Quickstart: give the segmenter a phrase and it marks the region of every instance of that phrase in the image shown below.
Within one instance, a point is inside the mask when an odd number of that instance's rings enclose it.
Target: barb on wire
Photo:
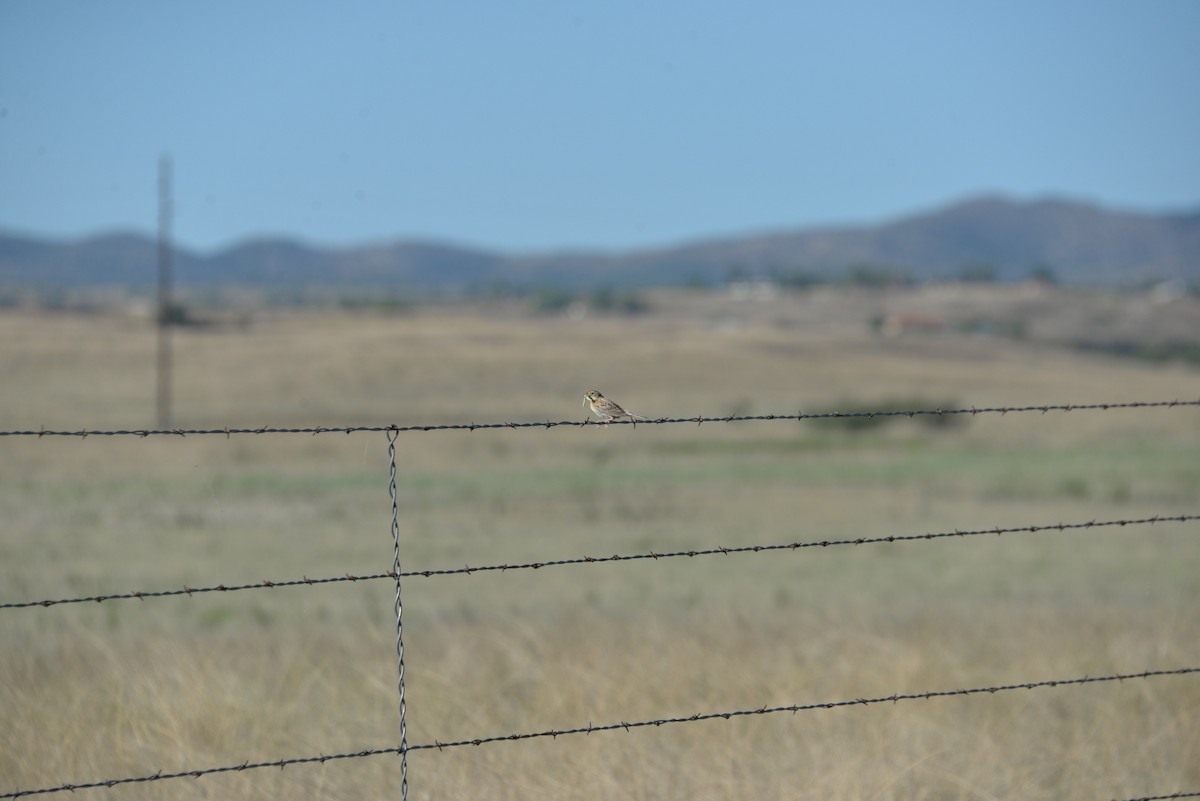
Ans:
[[[63,604],[154,598],[259,589],[267,589],[414,577],[429,577],[451,575],[467,575],[484,572],[500,572],[572,565],[599,564],[626,561],[740,554],[841,546],[912,542],[1018,533],[1031,533],[1197,521],[1200,514],[1158,515],[1142,518],[990,528],[904,535],[892,535],[729,547],[719,546],[710,548],[668,552],[651,552],[601,557],[586,556],[536,562],[439,569],[430,569],[355,575],[256,582],[238,585],[222,585],[155,591],[139,591],[83,597],[0,603],[0,609],[13,608],[48,607]]]
[[[168,773],[158,772],[149,775],[74,783],[38,789],[0,793],[0,799],[17,798],[61,792],[180,778],[198,778],[206,775],[269,767],[281,768],[298,764],[324,763],[329,761],[434,749],[441,751],[451,748],[572,735],[622,730],[627,732],[640,728],[789,712],[793,713],[947,697],[992,694],[1022,689],[1034,689],[1113,682],[1200,673],[1200,667],[1184,667],[1104,676],[1034,681],[964,689],[930,691],[915,693],[898,693],[887,696],[832,701],[721,712],[698,713],[693,715],[632,722],[621,722],[557,730],[549,730],[484,737],[446,742],[437,741],[399,747],[366,749],[358,752],[285,759]]]
[[[223,435],[229,437],[235,434],[315,434],[371,432],[391,432],[398,433],[461,430],[471,431],[493,429],[548,429],[558,427],[585,427],[590,426],[724,423],[754,421],[798,421],[827,419],[931,416],[997,414],[1003,415],[1027,412],[1057,412],[1190,407],[1200,407],[1200,400],[1185,400],[1109,403],[1051,404],[960,408],[808,413],[787,414],[669,417],[635,421],[613,420],[602,423],[589,419],[582,421],[571,420],[551,421],[436,424],[422,425],[366,425],[295,427],[274,427],[270,426],[230,428],[79,430],[0,430],[0,437],[38,437],[136,436],[141,438],[157,436]]]

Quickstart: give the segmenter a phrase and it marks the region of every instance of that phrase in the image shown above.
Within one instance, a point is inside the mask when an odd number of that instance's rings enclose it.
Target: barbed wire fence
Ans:
[[[289,434],[385,432],[387,436],[393,558],[391,570],[374,574],[268,580],[246,584],[129,591],[95,596],[1,602],[0,609],[27,610],[74,603],[144,600],[173,596],[283,588],[308,588],[339,583],[390,579],[395,584],[394,609],[396,641],[399,744],[352,752],[303,756],[174,772],[157,771],[143,775],[71,782],[35,789],[13,789],[0,792],[0,799],[19,798],[209,775],[398,754],[401,762],[401,799],[408,799],[407,754],[416,751],[434,751],[581,734],[609,732],[782,713],[797,713],[938,698],[981,695],[1200,674],[1200,666],[1182,666],[1105,675],[1043,679],[969,688],[937,689],[880,696],[726,711],[706,711],[683,716],[494,735],[451,741],[407,743],[405,668],[401,579],[468,576],[476,573],[609,564],[633,561],[772,553],[784,550],[942,541],[987,535],[1046,534],[1083,529],[1188,523],[1200,520],[1200,514],[1160,514],[1136,518],[969,529],[920,534],[888,534],[839,539],[600,556],[579,556],[547,561],[405,571],[401,569],[400,507],[397,498],[395,443],[401,433],[462,430],[528,429],[587,426],[692,424],[853,418],[917,417],[959,415],[1165,409],[1200,406],[1200,400],[1032,405],[1025,406],[866,412],[831,412],[811,414],[673,418],[633,421],[563,421],[287,428],[269,426],[219,429],[0,430],[0,437],[122,437]],[[1200,797],[1200,791],[1182,790],[1168,794],[1143,796],[1125,801],[1150,801]]]
[[[787,414],[707,416],[663,418],[640,420],[616,420],[600,422],[590,419],[580,420],[436,424],[430,425],[378,425],[295,427],[278,427],[267,424],[257,427],[126,429],[104,430],[74,429],[0,430],[0,437],[120,437],[183,436],[267,434],[312,434],[378,432],[408,433],[459,430],[530,429],[622,425],[632,426],[745,422],[750,421],[804,421],[808,420],[940,417],[1006,414],[1145,409],[1172,409],[1182,407],[1200,407],[1200,400],[1185,400],[1071,404],[1054,404],[957,408],[805,413]]]

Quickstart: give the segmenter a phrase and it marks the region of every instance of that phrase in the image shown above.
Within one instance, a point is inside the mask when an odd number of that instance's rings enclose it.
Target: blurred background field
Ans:
[[[1200,104],[1186,102],[1200,73],[1200,3],[825,3],[289,3],[250,4],[0,3],[0,431],[373,426],[584,420],[583,393],[594,388],[649,419],[855,412],[852,418],[407,432],[396,436],[396,506],[403,570],[420,571],[1200,514],[1200,407],[869,417],[878,411],[1200,400]],[[78,799],[361,799],[402,796],[398,757],[319,758],[400,745],[393,582],[383,577],[393,558],[388,436],[359,433],[0,437],[0,798],[81,783],[230,768],[201,776],[76,790]],[[408,742],[419,745],[767,708],[1200,667],[1200,525],[1191,520],[407,577],[404,586]],[[409,799],[1124,800],[1200,793],[1200,673],[736,717],[410,752]],[[158,333],[171,351],[170,410],[156,408]],[[308,579],[329,583],[187,594],[183,589]],[[140,592],[174,595],[41,605],[36,602]],[[317,762],[239,772],[235,765],[293,759]]]
[[[410,744],[773,706],[1200,665],[1200,542],[1194,522],[410,578],[403,584]],[[1200,399],[1200,368],[1187,359],[1137,358],[1071,347],[1087,337],[1045,322],[1075,320],[1079,326],[1140,314],[1166,325],[1195,318],[1194,296],[1151,305],[1143,294],[1067,292],[1031,301],[1004,287],[964,287],[948,302],[944,290],[790,290],[757,301],[711,291],[648,291],[637,314],[548,314],[509,299],[416,304],[390,310],[260,309],[242,320],[174,328],[177,427],[395,425],[583,419],[582,392],[594,387],[648,418]],[[1200,504],[1200,412],[1186,407],[882,420],[775,422],[400,433],[396,441],[402,567],[409,570],[1196,513]],[[392,746],[399,741],[391,583],[376,581],[6,610],[0,616],[0,791]],[[1186,676],[739,719],[410,754],[412,798],[1117,798],[1200,787],[1200,682]],[[9,602],[388,571],[392,557],[386,435],[361,434],[0,438],[0,601]],[[0,312],[0,429],[98,429],[154,426],[154,333],[145,320],[107,310],[88,313]],[[358,798],[399,791],[397,758],[384,756],[91,791],[126,798]],[[1028,315],[1019,326],[902,325],[976,307]]]

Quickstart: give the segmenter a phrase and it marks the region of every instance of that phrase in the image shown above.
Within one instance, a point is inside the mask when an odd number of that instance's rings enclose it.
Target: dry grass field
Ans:
[[[410,744],[720,712],[1200,665],[1200,526],[1192,522],[598,564],[406,579],[403,588]],[[1200,513],[1200,409],[1190,408],[976,415],[942,427],[904,418],[854,431],[835,422],[762,422],[401,433],[395,445],[404,570]],[[883,296],[810,293],[761,303],[687,294],[654,295],[651,313],[637,317],[535,318],[504,304],[423,306],[395,316],[311,311],[260,311],[249,326],[175,330],[175,425],[190,427],[309,426],[583,420],[582,393],[593,386],[647,417],[780,413],[908,405],[975,407],[1200,399],[1200,368],[1083,354],[1043,343],[943,332],[881,337],[870,328]],[[399,742],[391,582],[375,581],[0,610],[0,792],[394,746]],[[410,753],[411,799],[1111,799],[1200,790],[1200,678],[1180,676],[746,717]],[[301,435],[0,438],[0,602],[386,572],[392,564],[386,437],[382,433]],[[146,428],[154,426],[154,333],[146,322],[115,314],[51,315],[0,311],[0,429]],[[399,758],[375,756],[82,791],[74,797],[355,799],[399,795]]]

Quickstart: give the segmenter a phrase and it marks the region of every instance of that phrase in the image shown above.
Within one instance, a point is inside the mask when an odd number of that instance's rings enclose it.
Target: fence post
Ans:
[[[171,186],[171,160],[169,154],[163,153],[159,161],[158,189],[159,193],[158,249],[157,359],[156,363],[157,385],[156,402],[158,427],[165,430],[171,428],[171,390],[172,378],[170,328],[174,324],[172,302],[172,261],[171,224],[173,209]]]
[[[391,527],[393,542],[393,571],[396,589],[394,607],[396,622],[396,649],[398,660],[398,684],[400,727],[400,742],[399,751],[401,762],[401,801],[407,801],[407,734],[406,729],[405,670],[403,640],[400,557],[395,442],[399,432],[394,427],[387,431],[389,463],[389,489],[392,517]]]

